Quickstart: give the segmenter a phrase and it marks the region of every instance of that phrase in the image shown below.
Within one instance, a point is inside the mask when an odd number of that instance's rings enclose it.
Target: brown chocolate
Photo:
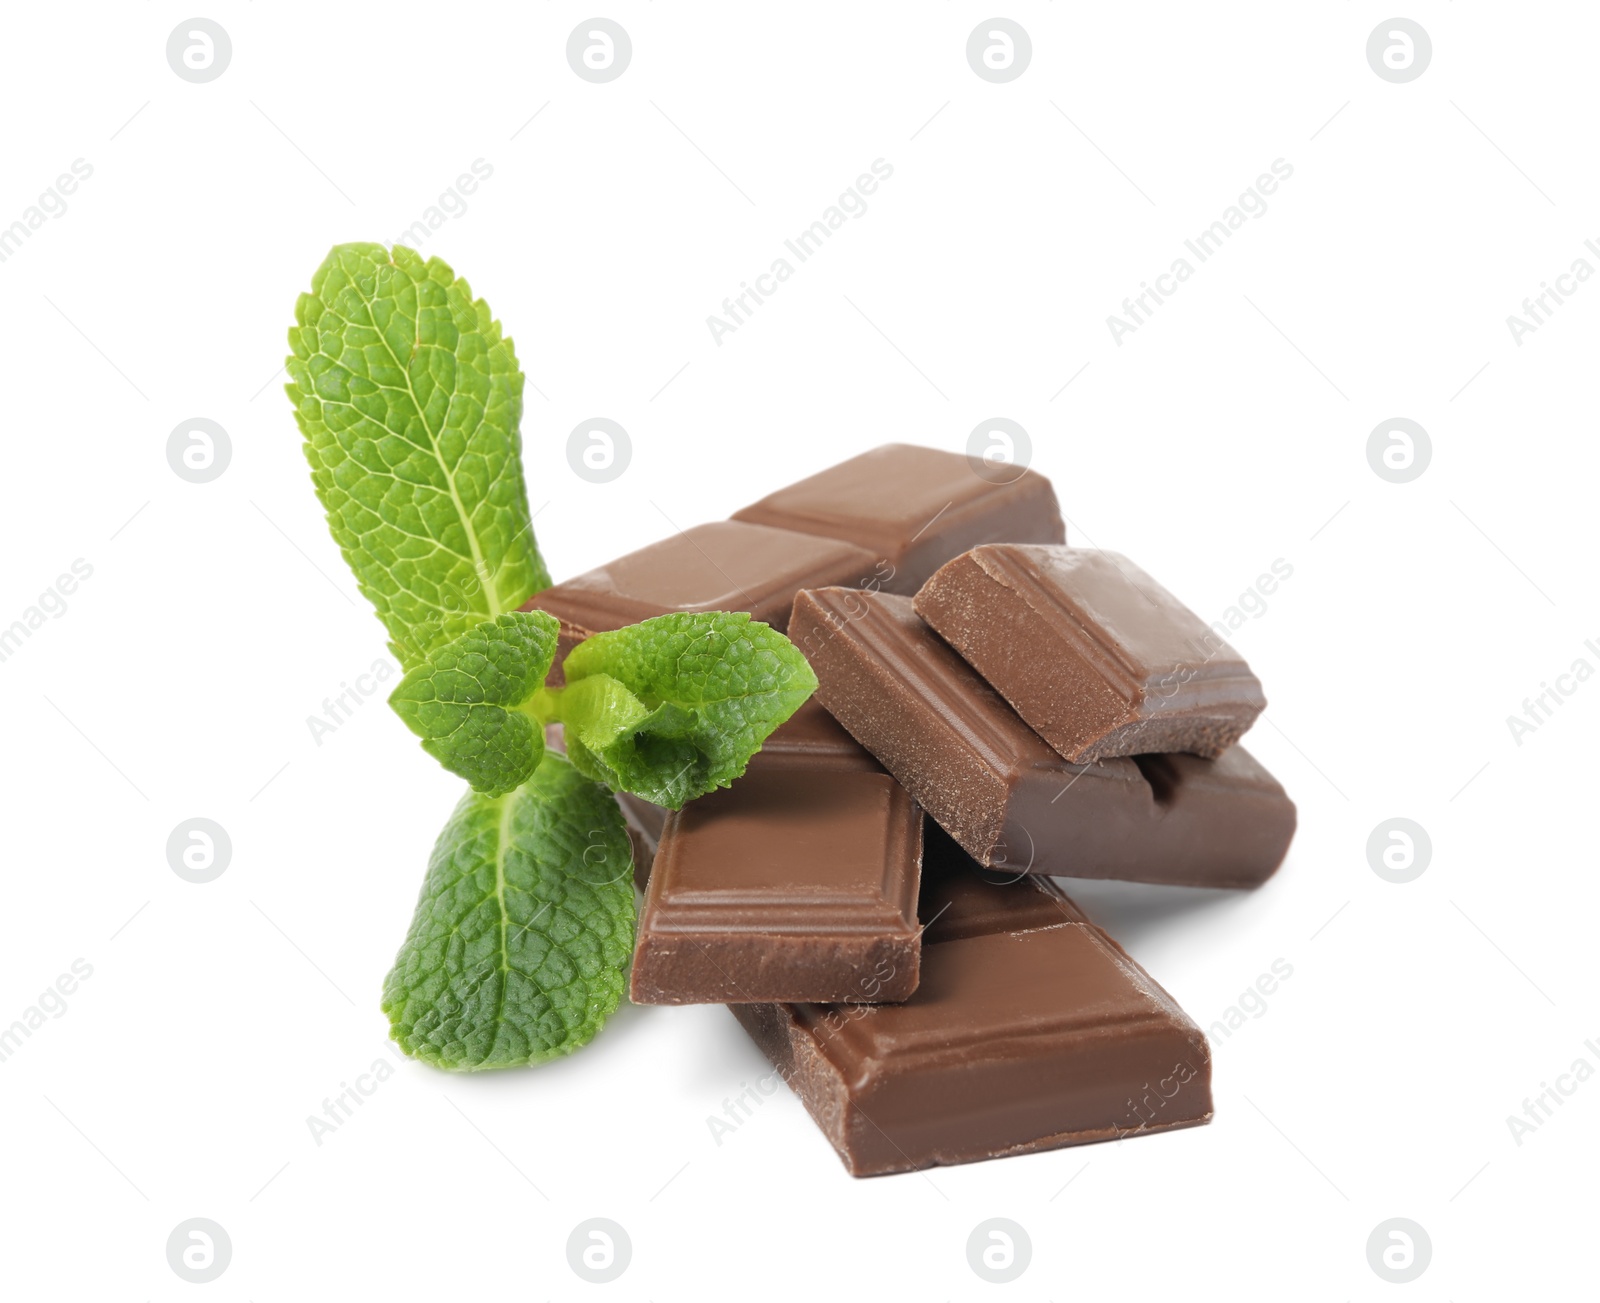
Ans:
[[[1112,759],[1092,764],[1070,764],[1042,740],[977,672],[924,624],[905,597],[834,588],[800,593],[788,631],[818,673],[817,699],[903,784],[930,815],[980,864],[1023,872],[1216,887],[1250,887],[1268,878],[1282,860],[1295,828],[1295,808],[1276,780],[1240,747],[1212,762],[1188,755]]]
[[[734,513],[736,519],[854,543],[870,551],[878,561],[871,588],[910,595],[944,562],[972,547],[989,541],[1065,542],[1065,532],[1053,488],[1045,477],[1026,469],[1011,483],[996,483],[979,474],[968,456],[906,444],[887,444],[810,476]]]
[[[1202,1124],[1211,1119],[1210,1058],[1205,1036],[1163,989],[1044,879],[962,882],[959,872],[978,873],[977,866],[940,864],[935,858],[924,893],[923,974],[917,993],[902,1004],[842,1005],[782,1003],[732,1006],[731,1010],[797,1094],[852,1174],[861,1176],[947,1165]]]
[[[794,593],[802,587],[826,584],[854,585],[871,581],[877,563],[872,554],[849,543],[754,524],[726,521],[695,526],[535,595],[522,609],[547,611],[561,622],[553,682],[561,681],[560,666],[573,647],[591,634],[621,628],[647,618],[672,612],[743,611],[781,631],[786,627]]]
[[[963,851],[931,818],[925,818],[923,870],[918,909],[925,944],[1002,932],[1032,930],[1068,922],[1086,923],[1087,918],[1050,878],[986,870]],[[1027,890],[1017,890],[1019,881]]]
[[[1191,611],[1124,556],[1099,550],[997,543],[977,548],[944,565],[916,595],[916,611],[948,642],[1067,760],[1079,763],[1143,753],[1184,752],[1215,759],[1245,733],[1266,705],[1261,685],[1241,656]]]
[[[922,815],[905,791],[817,705],[808,703],[773,734],[733,786],[694,800],[663,822],[639,924],[629,990],[634,1003],[665,1004],[824,999],[834,1001],[898,1000],[916,990],[921,940],[916,915],[922,844]]]

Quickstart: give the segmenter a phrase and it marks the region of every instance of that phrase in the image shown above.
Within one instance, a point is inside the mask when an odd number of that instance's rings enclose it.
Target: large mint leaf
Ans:
[[[432,652],[422,664],[407,672],[388,700],[410,729],[422,739],[423,748],[452,772],[466,779],[475,790],[495,797],[510,792],[534,774],[544,752],[543,724],[524,709],[547,675],[556,650],[560,622],[546,612],[509,612],[478,626]]]
[[[419,664],[430,652],[476,624],[517,608],[551,582],[534,540],[521,467],[519,426],[524,382],[512,346],[482,300],[437,257],[426,261],[404,246],[349,244],[335,246],[296,305],[296,325],[290,330],[289,393],[332,534],[390,634],[392,650],[405,669]]]
[[[800,651],[783,635],[744,613],[671,613],[585,639],[565,660],[566,689],[555,697],[555,711],[565,726],[566,745],[573,763],[589,777],[672,809],[735,780],[769,734],[794,713],[816,687],[816,677]]]
[[[407,1054],[448,1070],[473,1070],[535,1063],[569,1053],[588,1042],[621,1001],[634,935],[634,893],[629,840],[615,799],[554,753],[547,753],[530,781],[498,799],[471,793],[460,802],[435,846],[411,928],[385,984],[383,1007],[391,1022],[391,1034]]]

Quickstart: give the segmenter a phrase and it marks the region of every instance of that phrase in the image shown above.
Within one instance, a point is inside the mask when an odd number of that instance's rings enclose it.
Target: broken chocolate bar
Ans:
[[[903,1004],[845,1005],[782,1003],[731,1006],[732,1012],[798,1095],[853,1176],[864,1176],[946,1165],[1203,1124],[1212,1118],[1209,1051],[1204,1035],[1164,990],[1048,881],[1030,878],[1007,884],[983,880],[978,866],[930,855],[922,908],[926,923],[921,985]]]
[[[743,611],[781,631],[785,628],[794,593],[801,587],[828,584],[854,585],[870,581],[877,561],[870,553],[845,542],[751,524],[729,521],[698,525],[536,594],[521,609],[547,611],[561,621],[554,682],[560,682],[559,667],[575,645],[593,633],[618,629],[647,618],[672,612]]]
[[[1266,705],[1261,685],[1240,655],[1166,590],[1120,554],[1080,548],[999,544],[976,548],[943,566],[918,592],[914,609],[948,642],[1067,760],[1078,763],[1142,753],[1188,752],[1214,759],[1240,738]]]
[[[851,542],[871,551],[879,562],[871,587],[894,593],[912,594],[941,564],[977,544],[993,541],[1062,543],[1066,535],[1051,482],[1033,471],[1023,471],[1011,483],[994,483],[977,474],[967,456],[908,444],[888,444],[872,450],[780,490],[734,514],[735,519]]]
[[[920,940],[916,914],[922,843],[922,816],[907,793],[816,704],[809,702],[771,736],[734,786],[700,798],[664,818],[639,924],[629,993],[636,1004],[666,1004],[800,1000],[857,1001],[905,999],[918,985]]]
[[[923,808],[980,864],[1022,872],[1217,887],[1252,887],[1268,878],[1282,861],[1295,828],[1295,807],[1276,780],[1243,749],[1235,746],[1214,761],[1177,753],[1072,765],[1046,744],[984,680],[918,617],[907,598],[836,588],[801,592],[797,597],[789,631],[819,677],[816,698],[904,785]]]

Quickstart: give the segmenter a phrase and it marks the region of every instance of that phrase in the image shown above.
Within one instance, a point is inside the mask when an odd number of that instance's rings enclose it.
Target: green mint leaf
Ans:
[[[620,630],[595,634],[577,646],[565,660],[566,689],[553,696],[555,712],[564,724],[568,754],[576,766],[589,777],[672,809],[735,780],[768,735],[800,706],[816,687],[816,678],[801,652],[783,635],[744,613],[713,612],[664,614]]]
[[[591,749],[600,750],[611,746],[621,735],[643,723],[651,713],[650,708],[619,681],[604,673],[597,673],[560,689],[547,690],[545,702],[553,717],[561,720],[569,734],[586,740]]]
[[[566,1054],[588,1042],[621,1001],[634,937],[634,898],[630,842],[615,798],[554,753],[547,753],[531,780],[506,796],[492,797],[470,792],[458,805],[436,843],[410,931],[385,982],[383,1008],[391,1022],[391,1035],[408,1055],[448,1070],[475,1070],[535,1063]]]
[[[495,797],[513,791],[534,774],[544,753],[543,724],[527,708],[536,691],[541,688],[556,651],[559,621],[543,611],[506,613],[475,628],[431,652],[427,659],[404,676],[388,700],[398,715],[422,740],[422,747],[449,770],[468,781],[476,791]]]
[[[512,346],[488,308],[446,264],[401,246],[350,244],[334,247],[297,303],[286,386],[334,539],[391,636],[390,648],[406,670],[470,627],[516,608],[551,582],[534,540],[523,479],[519,427],[524,379]]]

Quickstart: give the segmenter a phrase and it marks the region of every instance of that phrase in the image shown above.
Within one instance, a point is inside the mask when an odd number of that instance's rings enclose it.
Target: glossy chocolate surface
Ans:
[[[699,1003],[815,999],[846,1001],[902,999],[916,989],[921,941],[915,912],[921,865],[922,815],[903,788],[814,703],[809,703],[775,732],[735,784],[665,815],[645,897],[630,982],[635,1003]]]
[[[736,519],[852,542],[870,551],[877,560],[871,587],[895,593],[912,593],[943,563],[978,544],[992,541],[1065,542],[1064,527],[1051,483],[1035,472],[1025,470],[1014,482],[1001,485],[979,475],[965,455],[906,444],[888,444],[871,450],[778,491],[734,514]]]
[[[1028,877],[1009,884],[941,883],[945,869],[934,860],[923,899],[927,917],[921,986],[904,1004],[846,1005],[784,1003],[734,1006],[732,1011],[791,1085],[852,1174],[862,1176],[952,1164],[1201,1124],[1212,1117],[1209,1051],[1204,1035],[1159,985],[1051,885]]]
[[[1111,759],[1093,764],[1070,764],[1040,738],[977,672],[918,618],[906,597],[826,588],[798,594],[789,632],[819,675],[817,698],[911,793],[918,802],[979,864],[1022,872],[1217,887],[1257,886],[1280,865],[1295,828],[1295,808],[1279,784],[1244,749],[1235,747],[1213,762],[1189,755]]]
[[[741,522],[725,521],[698,525],[536,594],[522,609],[547,611],[561,622],[557,667],[575,645],[591,634],[621,628],[647,618],[672,612],[743,611],[782,631],[786,626],[793,597],[798,588],[820,584],[856,585],[871,580],[876,562],[872,554],[849,543]]]
[[[918,592],[914,608],[1064,759],[1079,763],[1144,753],[1189,752],[1214,759],[1239,739],[1266,705],[1261,685],[1241,656],[1189,609],[1125,557],[1101,550],[997,543],[975,549],[944,565]]]

